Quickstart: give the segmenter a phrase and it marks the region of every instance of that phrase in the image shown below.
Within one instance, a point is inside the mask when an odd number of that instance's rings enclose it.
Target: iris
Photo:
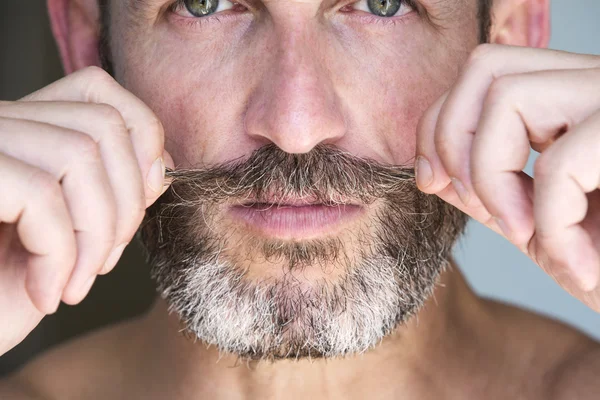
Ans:
[[[394,16],[400,8],[402,4],[402,0],[368,0],[367,2],[370,11],[377,16],[388,17]]]
[[[185,7],[186,7],[189,13],[196,17],[200,17],[208,15],[214,13],[217,9],[219,4],[219,0],[184,0]]]

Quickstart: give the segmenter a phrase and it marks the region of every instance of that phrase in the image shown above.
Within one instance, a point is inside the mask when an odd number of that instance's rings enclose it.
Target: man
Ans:
[[[230,0],[48,0],[52,25],[67,73],[72,74],[20,101],[0,103],[0,169],[2,176],[0,255],[0,355],[19,343],[61,301],[74,305],[85,297],[96,276],[110,271],[146,216],[140,231],[161,297],[146,316],[85,336],[48,352],[2,383],[2,399],[400,399],[597,399],[599,392],[600,351],[597,343],[560,323],[475,296],[450,260],[450,251],[469,215],[509,239],[574,296],[599,311],[600,227],[600,57],[543,50],[549,37],[548,0],[380,0],[338,1]],[[522,173],[531,146],[542,153],[535,165],[535,180]],[[114,78],[96,67],[102,64]],[[496,45],[477,45],[488,39]]]

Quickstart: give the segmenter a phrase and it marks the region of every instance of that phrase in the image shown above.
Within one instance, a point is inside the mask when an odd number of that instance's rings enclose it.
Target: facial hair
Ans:
[[[359,158],[330,146],[320,145],[307,154],[287,154],[272,144],[255,151],[246,159],[203,168],[177,169],[168,173],[173,182],[162,197],[148,209],[140,233],[158,290],[169,306],[169,311],[177,313],[188,336],[246,359],[271,359],[335,357],[363,352],[374,346],[397,327],[419,311],[434,290],[440,274],[449,263],[452,247],[465,228],[467,216],[435,195],[424,194],[416,187],[413,168],[378,163],[372,160]],[[345,240],[335,236],[310,240],[276,240],[248,234],[232,239],[238,228],[224,222],[224,211],[228,205],[238,202],[276,205],[292,198],[308,198],[331,207],[343,207],[351,201],[371,210],[366,221]],[[283,270],[280,276],[249,277],[248,262],[276,265]],[[302,274],[320,268],[323,272],[318,279],[303,279]],[[334,278],[328,270],[338,272]]]

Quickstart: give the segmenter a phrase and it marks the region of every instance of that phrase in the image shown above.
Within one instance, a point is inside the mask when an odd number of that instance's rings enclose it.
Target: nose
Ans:
[[[287,153],[297,154],[308,152],[317,145],[323,143],[334,143],[344,136],[346,128],[341,108],[341,102],[335,92],[331,74],[322,61],[324,52],[319,49],[316,28],[310,24],[303,24],[301,28],[286,31],[280,30],[275,33],[275,51],[268,59],[269,64],[259,84],[251,95],[245,118],[246,133],[256,139],[268,140]]]

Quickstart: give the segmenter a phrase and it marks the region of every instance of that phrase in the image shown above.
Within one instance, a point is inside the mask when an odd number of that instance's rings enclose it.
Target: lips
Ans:
[[[346,223],[359,216],[365,208],[355,204],[339,204],[319,202],[315,199],[292,198],[279,200],[275,202],[259,201],[261,202],[246,201],[240,204],[230,207],[230,212],[234,218],[242,221],[248,228],[258,231],[266,236],[281,239],[304,239],[321,237],[333,234]]]

